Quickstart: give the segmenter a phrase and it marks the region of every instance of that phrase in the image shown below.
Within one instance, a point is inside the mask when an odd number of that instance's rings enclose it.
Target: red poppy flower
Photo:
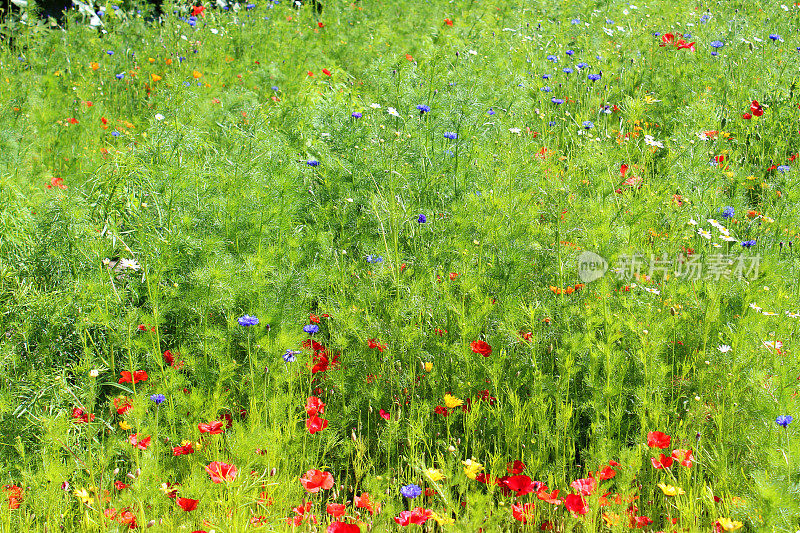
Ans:
[[[326,512],[330,515],[336,517],[340,517],[345,513],[346,507],[344,504],[333,503],[329,503],[326,507]]]
[[[9,509],[18,509],[21,504],[23,492],[20,486],[13,485],[4,485],[3,490],[7,496]]]
[[[453,272],[452,271],[449,275],[449,279],[451,280],[455,280],[457,278],[458,274],[459,273]]]
[[[409,53],[405,54],[405,58],[409,61],[413,61],[413,57],[409,54],[407,54]]]
[[[662,43],[658,46],[665,46],[674,44],[675,40],[675,35],[671,33],[666,33],[662,35]]]
[[[314,434],[327,428],[328,424],[328,420],[319,418],[319,417],[315,415],[306,420],[306,426],[310,434]]]
[[[524,463],[519,460],[515,460],[515,461],[507,463],[507,469],[508,473],[513,475],[516,474],[520,474],[524,471],[526,467]]]
[[[223,422],[221,421],[213,421],[209,423],[202,423],[198,424],[198,428],[201,433],[218,434],[222,433],[223,429],[222,430]]]
[[[205,469],[214,483],[220,483],[224,481],[228,482],[234,480],[238,473],[236,466],[217,461],[214,461],[205,467]]]
[[[522,496],[534,492],[541,485],[537,482],[533,482],[529,476],[525,475],[516,475],[512,476],[504,476],[498,480],[498,485],[503,489],[516,493],[517,496]]]
[[[589,478],[584,478],[573,481],[570,486],[577,491],[580,495],[584,496],[588,496],[592,494],[596,488],[597,484],[596,480],[592,477],[587,477]]]
[[[376,512],[380,511],[380,504],[376,504],[370,501],[370,497],[369,493],[363,492],[360,496],[356,496],[353,501],[354,505],[358,508],[364,508],[368,510],[372,515]]]
[[[379,414],[384,420],[389,421],[391,416],[390,412],[385,411],[384,409],[380,409]]]
[[[317,523],[317,519],[315,515],[310,515],[306,518],[306,513],[310,511],[312,504],[311,502],[306,502],[299,506],[293,508],[294,516],[287,518],[287,523],[296,527],[300,526],[304,520],[310,521],[315,524]]]
[[[67,122],[74,125],[79,123],[79,121],[75,118],[70,118],[66,120],[68,121]]]
[[[651,462],[654,468],[661,469],[670,468],[675,460],[671,456],[667,456],[662,453],[658,459],[654,458],[651,458]]]
[[[491,346],[486,342],[482,340],[478,340],[472,342],[470,346],[473,352],[482,355],[486,357],[490,356],[492,352]]]
[[[80,424],[89,422],[94,421],[95,417],[94,415],[89,413],[85,413],[82,409],[75,407],[72,411],[72,417],[75,422]]]
[[[191,443],[187,443],[186,445],[178,446],[172,448],[173,456],[187,455],[195,452],[195,451]]]
[[[744,113],[742,116],[742,118],[746,120],[750,120],[752,117],[753,116],[749,113]]]
[[[310,396],[307,400],[305,408],[308,416],[311,417],[315,416],[319,414],[324,414],[325,406],[326,404],[322,402],[319,398],[314,396]]]
[[[326,68],[323,68],[322,70],[323,74],[328,75],[326,76],[331,76],[331,72]]]
[[[314,75],[312,71],[307,71],[307,75],[310,77],[313,77]]]
[[[688,49],[693,52],[695,52],[695,42],[687,43],[685,40],[681,39],[676,43],[677,49]]]
[[[626,164],[622,164],[620,168],[620,173],[622,177],[625,177],[626,174],[629,168],[630,167]]]
[[[689,467],[693,465],[693,454],[692,450],[680,449],[676,449],[672,451],[671,457],[679,462],[682,466]]]
[[[448,409],[444,406],[439,405],[434,408],[434,414],[440,414],[438,415],[448,416],[449,414]]]
[[[431,518],[433,513],[431,509],[425,509],[421,507],[417,507],[410,511],[402,511],[398,517],[394,517],[394,521],[401,526],[407,526],[412,524],[421,525]]]
[[[312,313],[309,317],[309,321],[312,323],[319,324],[320,322],[320,318],[316,315]]]
[[[598,470],[597,475],[600,480],[606,480],[611,479],[616,476],[616,471],[609,466],[605,466],[602,470]]]
[[[114,407],[119,415],[122,415],[132,408],[132,403],[130,398],[124,397],[114,398],[113,403]]]
[[[515,519],[526,525],[529,520],[533,520],[535,517],[535,505],[533,502],[512,504],[512,514]]]
[[[326,529],[326,533],[360,533],[361,531],[360,527],[356,524],[352,524],[343,522],[337,522],[339,521],[330,523]]]
[[[119,384],[126,383],[131,383],[134,385],[139,382],[147,381],[148,375],[146,371],[141,370],[137,370],[132,373],[129,371],[122,371],[120,379],[118,381]]]
[[[129,487],[130,486],[118,480],[114,482],[115,489],[119,491],[123,490]]]
[[[188,512],[195,510],[197,507],[199,500],[196,499],[184,498],[181,497],[176,500],[178,505],[185,511]]]
[[[659,431],[655,431],[653,432],[649,432],[647,438],[647,443],[649,447],[653,448],[657,448],[664,449],[669,447],[671,442],[671,437]]]
[[[630,520],[629,524],[631,528],[641,529],[645,527],[653,522],[649,517],[645,516],[637,516],[633,513],[630,514]]]
[[[199,16],[204,17],[204,14],[205,6],[200,5],[202,6],[194,6],[192,10],[192,16],[196,16],[201,15]]]
[[[50,184],[46,185],[46,188],[51,189],[54,187],[62,189],[67,189],[67,186],[63,184],[63,179],[59,177],[52,177],[50,181]]]
[[[453,21],[450,19],[445,17],[444,22],[447,26],[453,26]]]
[[[320,22],[318,22],[318,28],[322,28],[324,27],[324,23]]]
[[[558,499],[558,495],[559,491],[558,489],[553,490],[552,493],[548,493],[549,488],[543,485],[537,493],[537,498],[549,504],[557,506],[561,504],[562,500]]]
[[[149,447],[151,440],[150,435],[140,440],[139,434],[135,433],[128,437],[128,442],[133,446],[141,450],[145,450]]]
[[[316,493],[323,489],[327,490],[332,488],[334,484],[333,476],[329,473],[314,469],[315,470],[309,470],[299,479],[304,488],[310,493]]]
[[[582,515],[587,513],[589,509],[583,497],[579,495],[573,494],[568,494],[564,501],[565,508],[573,513]]]
[[[750,110],[753,116],[762,116],[763,114],[763,109],[761,105],[755,100],[754,99],[751,103]]]
[[[368,339],[368,347],[371,349],[377,348],[380,352],[382,352],[387,348],[387,344],[381,344],[378,340],[373,338],[374,339]]]

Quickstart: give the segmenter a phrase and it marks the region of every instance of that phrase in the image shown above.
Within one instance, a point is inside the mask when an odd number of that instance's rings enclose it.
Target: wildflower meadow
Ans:
[[[160,17],[147,2],[99,0],[69,11],[62,20],[42,19],[33,0],[0,18],[0,532],[422,532],[797,532],[800,528],[800,352],[794,351],[800,325],[800,37],[800,4],[788,1],[602,0],[350,0],[165,3]]]

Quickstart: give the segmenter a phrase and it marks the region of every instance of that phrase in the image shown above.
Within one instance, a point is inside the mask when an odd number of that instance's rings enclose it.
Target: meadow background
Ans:
[[[14,46],[0,45],[0,531],[326,531],[411,530],[440,531],[795,531],[800,529],[800,452],[796,423],[800,369],[794,347],[799,321],[797,152],[800,148],[798,6],[790,2],[594,1],[325,1],[322,15],[282,0],[219,8],[181,7],[160,25],[147,21],[149,6],[100,3],[102,29],[73,12],[64,31],[6,20],[0,33],[14,36]],[[761,258],[757,276],[682,276],[647,272],[650,255],[683,255],[710,266],[723,253],[733,260]],[[613,261],[641,253],[646,263],[636,278],[609,271],[599,280],[581,283],[577,256],[587,250]]]

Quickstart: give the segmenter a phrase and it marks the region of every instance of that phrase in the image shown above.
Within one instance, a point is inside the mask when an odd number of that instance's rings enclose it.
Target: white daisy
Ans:
[[[711,239],[711,235],[709,232],[702,228],[698,228],[697,233],[702,237],[706,239]]]
[[[141,268],[140,264],[134,259],[128,259],[124,258],[119,260],[119,267],[122,269],[130,269],[136,271]]]
[[[400,116],[396,109],[392,107],[388,107],[387,110],[387,112],[391,115],[395,117],[399,117]]]
[[[655,147],[662,148],[664,147],[662,142],[660,141],[656,141],[653,137],[649,135],[645,135],[644,140],[647,145]]]
[[[750,303],[749,306],[752,309],[758,312],[759,312],[763,309],[754,303]]]
[[[371,105],[370,103],[370,107],[374,109],[381,109],[381,105],[376,103],[372,103]]]
[[[732,350],[731,346],[727,345],[719,345],[718,348],[720,352],[725,353],[726,353]]]
[[[689,225],[696,226],[699,224],[693,219],[688,219],[690,220],[686,223]]]
[[[788,311],[785,311],[785,313],[788,317],[793,318],[800,318],[800,313],[796,313]]]

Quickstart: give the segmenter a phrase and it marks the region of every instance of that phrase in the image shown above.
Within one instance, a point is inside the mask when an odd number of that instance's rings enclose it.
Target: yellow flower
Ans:
[[[444,400],[446,407],[451,409],[459,406],[463,405],[463,401],[449,394],[444,394]]]
[[[678,487],[673,486],[662,483],[658,483],[658,487],[662,490],[665,495],[670,496],[682,495],[686,493],[684,490]]]
[[[429,479],[434,482],[440,481],[445,478],[445,477],[442,471],[437,469],[429,468],[425,472]]]
[[[162,77],[156,74],[151,74],[151,79],[153,82],[157,82],[161,80],[162,78]]]
[[[427,372],[431,372],[433,367],[433,363],[431,362],[425,362],[423,365],[424,370]]]
[[[86,505],[89,505],[92,501],[92,497],[87,490],[82,488],[83,489],[77,489],[72,493]]]
[[[445,517],[438,514],[432,511],[431,517],[436,521],[438,525],[442,526],[445,525],[450,525],[455,523],[454,519],[450,517]]]
[[[119,424],[120,428],[127,431],[132,429],[132,426],[125,420],[123,420],[119,422]]]
[[[148,60],[150,63],[154,63],[155,61],[155,59],[151,57],[149,57]]]
[[[607,527],[611,528],[620,524],[620,517],[618,514],[611,512],[606,512],[602,514],[602,518],[605,523]]]
[[[482,471],[484,467],[473,458],[461,462],[464,466],[464,473],[469,479],[475,480],[478,473]]]
[[[742,522],[737,521],[733,521],[727,518],[719,517],[717,521],[720,525],[724,531],[735,531],[739,529],[743,526]]]

